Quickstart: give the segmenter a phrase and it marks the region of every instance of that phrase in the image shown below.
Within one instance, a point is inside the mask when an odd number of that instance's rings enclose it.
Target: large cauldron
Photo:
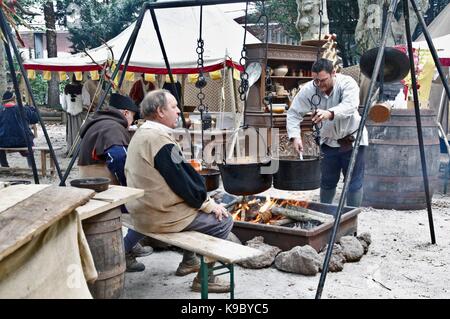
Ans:
[[[238,195],[247,195],[256,194],[264,191],[271,187],[272,183],[272,174],[261,174],[261,168],[270,166],[271,162],[269,158],[264,158],[266,159],[250,161],[252,160],[239,159],[227,160],[226,163],[219,164],[219,167],[225,191],[231,194]]]
[[[279,169],[274,175],[274,187],[283,190],[312,190],[320,187],[320,156],[311,156],[305,155],[302,160],[296,157],[282,157],[279,159]]]
[[[218,188],[219,187],[220,179],[220,171],[215,169],[204,169],[198,172],[203,178],[204,178],[207,191],[208,192],[212,191]]]

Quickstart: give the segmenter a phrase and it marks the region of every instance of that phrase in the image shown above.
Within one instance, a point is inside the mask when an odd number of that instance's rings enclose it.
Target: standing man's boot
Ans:
[[[9,167],[9,165],[7,159],[6,151],[2,150],[0,150],[0,163],[1,167]]]
[[[360,188],[360,189],[354,192],[348,192],[347,197],[346,204],[347,206],[356,207],[360,207],[362,202],[363,196],[363,187]]]
[[[321,203],[332,204],[336,192],[336,188],[329,189],[325,189],[321,188],[320,191],[320,201]]]

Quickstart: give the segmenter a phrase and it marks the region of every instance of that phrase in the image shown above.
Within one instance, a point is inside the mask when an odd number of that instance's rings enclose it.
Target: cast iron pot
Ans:
[[[319,188],[321,175],[320,170],[320,156],[311,156],[305,155],[302,160],[296,157],[282,157],[279,159],[279,169],[274,175],[274,188],[285,190],[311,190]]]
[[[198,172],[203,178],[204,178],[207,191],[208,192],[212,191],[218,188],[219,187],[220,179],[220,171],[215,169],[204,169]]]
[[[264,191],[271,187],[272,183],[272,174],[261,174],[261,168],[270,166],[271,162],[269,158],[264,160],[252,163],[240,163],[239,160],[228,160],[226,163],[218,164],[222,178],[223,184],[225,191],[231,194],[244,196],[259,193]]]

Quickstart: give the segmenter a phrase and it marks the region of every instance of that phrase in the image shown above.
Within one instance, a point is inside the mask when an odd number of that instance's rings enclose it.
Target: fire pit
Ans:
[[[277,198],[270,199],[258,196],[247,196],[233,201],[228,205],[228,209],[232,215],[234,220],[233,233],[243,242],[251,239],[257,236],[263,236],[266,243],[276,246],[284,251],[289,250],[296,246],[309,245],[319,251],[328,243],[331,233],[337,206],[326,204]],[[357,231],[357,216],[360,212],[360,208],[344,207],[343,212],[337,234],[337,240],[341,237],[347,235],[355,235]]]

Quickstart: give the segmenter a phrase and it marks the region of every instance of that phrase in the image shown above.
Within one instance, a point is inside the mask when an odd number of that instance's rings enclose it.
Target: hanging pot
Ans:
[[[305,155],[302,160],[296,157],[284,157],[272,160],[279,160],[279,170],[273,175],[274,188],[285,190],[311,190],[319,188],[321,175],[320,170],[320,156],[313,156]]]
[[[265,158],[259,161],[255,160],[238,159],[228,160],[219,166],[220,172],[222,177],[223,185],[226,192],[236,195],[247,195],[256,194],[264,191],[271,187],[272,183],[272,174],[261,174],[261,168],[270,166],[271,162],[269,158]]]
[[[204,178],[207,191],[208,192],[212,191],[218,188],[220,183],[220,171],[215,169],[204,169],[197,172]]]

